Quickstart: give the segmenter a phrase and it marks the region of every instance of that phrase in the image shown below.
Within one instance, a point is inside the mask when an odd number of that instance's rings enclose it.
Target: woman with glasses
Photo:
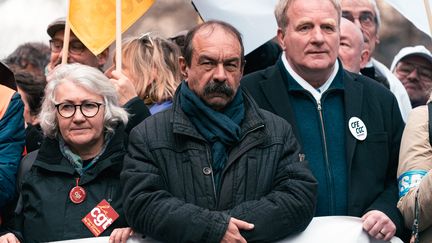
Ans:
[[[1,237],[0,242],[6,239],[13,240],[17,237],[21,242],[43,242],[92,237],[100,235],[109,236],[112,242],[125,242],[131,233],[124,218],[122,206],[122,198],[119,177],[125,153],[123,131],[129,115],[118,105],[116,89],[98,69],[79,64],[66,64],[54,69],[52,79],[47,85],[40,115],[40,124],[46,137],[39,150],[29,154],[22,162],[22,166],[31,168],[26,175],[19,178],[21,187],[19,203],[15,211],[16,217],[9,223],[11,232]]]
[[[152,114],[162,111],[171,107],[174,93],[181,80],[181,75],[179,63],[180,50],[177,45],[168,40],[158,37],[153,37],[149,34],[145,34],[138,38],[133,38],[125,39],[122,45],[122,72],[115,71],[115,64],[107,70],[106,74],[119,90],[120,105],[134,97],[138,96],[147,106]]]

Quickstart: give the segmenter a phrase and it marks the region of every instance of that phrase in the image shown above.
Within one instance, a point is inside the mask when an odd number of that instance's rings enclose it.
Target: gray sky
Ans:
[[[59,17],[66,15],[66,0],[0,0],[0,28],[1,32],[0,37],[0,59],[2,59],[14,51],[17,46],[23,43],[28,42],[41,41],[48,44],[49,38],[48,34],[46,32],[46,28],[50,22]]]

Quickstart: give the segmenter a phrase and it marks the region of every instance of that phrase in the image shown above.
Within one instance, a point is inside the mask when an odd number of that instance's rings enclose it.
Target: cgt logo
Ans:
[[[93,218],[93,221],[95,225],[99,227],[101,226],[104,229],[102,230],[106,230],[107,227],[112,224],[113,220],[113,219],[108,217],[99,207],[95,207],[90,213],[90,214]]]
[[[83,218],[82,221],[86,226],[96,237],[98,236],[110,226],[119,216],[118,214],[105,199],[104,199]]]

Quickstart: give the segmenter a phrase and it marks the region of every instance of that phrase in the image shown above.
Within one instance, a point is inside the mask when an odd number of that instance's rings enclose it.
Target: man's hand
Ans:
[[[16,237],[15,235],[11,233],[8,233],[0,237],[0,243],[20,243],[20,242]]]
[[[118,228],[114,229],[109,238],[109,243],[126,243],[127,240],[133,233],[132,229],[129,227],[125,228]]]
[[[231,217],[229,223],[227,230],[221,242],[222,243],[230,243],[232,242],[245,243],[247,242],[242,236],[240,233],[240,230],[252,230],[254,227],[254,225],[244,221]]]
[[[395,235],[396,229],[395,225],[387,215],[380,211],[376,210],[373,210],[368,212],[362,217],[363,221],[363,229],[371,236],[377,239],[381,240],[388,241]]]

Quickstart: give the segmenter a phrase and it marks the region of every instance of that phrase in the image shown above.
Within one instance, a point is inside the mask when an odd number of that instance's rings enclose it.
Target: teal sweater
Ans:
[[[345,132],[348,121],[344,118],[344,103],[343,68],[341,67],[338,72],[329,89],[324,92],[321,98],[321,104],[322,122],[317,102],[309,92],[302,87],[285,71],[285,80],[288,85],[288,89],[300,135],[300,141],[312,171],[318,182],[318,201],[315,216],[342,215],[347,215],[347,206],[348,168],[346,160],[345,145]]]

